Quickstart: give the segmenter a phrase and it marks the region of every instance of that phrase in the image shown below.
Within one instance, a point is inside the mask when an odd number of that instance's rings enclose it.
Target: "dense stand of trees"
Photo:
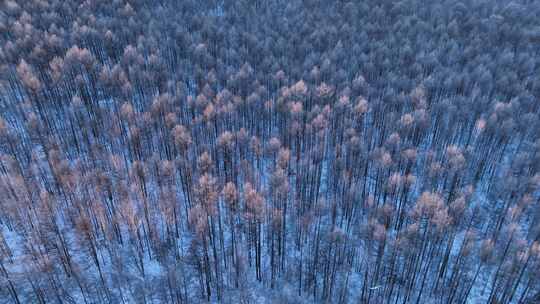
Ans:
[[[90,1],[33,0],[24,1],[6,0],[0,4],[0,303],[263,303],[263,298],[278,303],[538,303],[540,299],[540,22],[540,5],[534,1],[433,0],[303,1],[96,0]]]

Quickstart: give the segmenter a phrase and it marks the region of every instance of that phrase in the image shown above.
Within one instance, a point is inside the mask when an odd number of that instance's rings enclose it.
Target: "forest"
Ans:
[[[0,4],[0,304],[82,304],[295,303],[426,304],[540,304],[540,2],[531,0],[124,0],[3,0]]]

